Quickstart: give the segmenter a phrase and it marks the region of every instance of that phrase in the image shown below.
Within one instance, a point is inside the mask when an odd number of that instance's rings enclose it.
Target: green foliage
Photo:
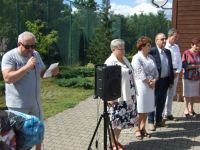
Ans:
[[[94,82],[91,80],[81,77],[75,77],[77,78],[63,79],[55,80],[55,84],[56,82],[59,86],[66,87],[71,87],[76,88],[80,87],[79,88],[81,87],[85,89],[93,89],[94,87]]]
[[[79,9],[88,8],[96,10],[96,7],[97,3],[93,0],[84,0],[86,1],[80,0],[74,0],[74,2],[75,6]]]
[[[37,42],[37,49],[42,57],[43,58],[47,57],[47,53],[48,55],[50,48],[51,50],[51,46],[56,43],[58,39],[58,35],[57,31],[53,30],[47,33],[47,29],[48,29],[47,23],[41,21],[41,20],[37,20],[33,22],[28,21],[27,20],[26,25],[29,31],[30,31],[36,36]]]
[[[158,12],[158,14],[144,14],[128,16],[116,15],[108,11],[110,8],[110,0],[102,0],[102,4],[100,8],[96,4],[95,0],[75,0],[70,2],[61,0],[34,0],[30,1],[24,0],[0,0],[0,43],[4,40],[6,42],[4,50],[8,51],[10,49],[16,46],[18,34],[26,30],[27,30],[27,21],[32,23],[31,27],[36,33],[39,32],[38,36],[45,36],[51,34],[44,39],[38,39],[38,42],[43,44],[38,44],[38,49],[45,60],[45,63],[52,60],[54,54],[57,54],[57,60],[64,64],[74,64],[79,63],[84,64],[91,62],[95,64],[99,64],[103,63],[110,53],[110,47],[109,49],[110,41],[114,38],[122,38],[126,43],[126,51],[137,50],[133,52],[133,54],[138,50],[135,47],[136,40],[141,36],[145,35],[149,37],[154,41],[155,35],[159,32],[167,33],[167,31],[171,26],[171,21],[167,19],[163,11]],[[72,11],[72,8],[76,8],[78,11]],[[36,23],[38,18],[41,20],[38,24]],[[45,45],[51,45],[50,47]]]
[[[112,19],[114,20],[113,24],[114,38],[121,38],[125,40],[126,44],[126,51],[129,52],[131,51],[131,54],[135,54],[137,51],[136,47],[135,47],[137,39],[142,36],[147,36],[151,38],[152,39],[152,43],[154,46],[154,39],[156,34],[160,32],[162,32],[166,34],[168,30],[171,26],[171,21],[165,18],[165,15],[163,11],[159,11],[157,15],[155,15],[151,13],[147,15],[145,14],[141,14],[139,15],[135,14],[131,16],[125,17],[121,15],[112,15]]]
[[[94,67],[90,65],[84,67],[76,66],[64,66],[60,67],[60,74],[55,78],[57,78],[54,82],[60,86],[65,87],[81,88],[90,89],[94,88],[94,78],[93,80],[94,74]]]
[[[96,64],[103,64],[104,62],[111,52],[110,48],[110,44],[111,38],[110,36],[108,37],[105,35],[103,29],[100,29],[96,31],[96,35],[95,36],[91,41],[89,47],[88,54],[87,56],[89,60],[89,62]]]
[[[74,0],[76,1],[70,3],[74,5],[71,7],[75,7],[77,10],[70,15],[70,30],[69,34],[70,34],[68,42],[68,47],[69,51],[68,56],[68,60],[69,64],[73,64],[77,63],[77,61],[83,65],[84,65],[88,62],[86,58],[86,54],[88,49],[89,44],[89,40],[94,34],[94,29],[96,28],[98,20],[97,17],[97,12],[95,12],[97,8],[96,7],[97,5],[95,1],[93,0]]]
[[[13,46],[17,44],[12,41],[15,41],[17,32],[16,16],[16,7],[12,0],[1,0],[0,3],[0,45],[4,37],[4,40],[6,40],[6,44],[7,44],[5,49],[2,50],[7,51],[9,49],[13,48]],[[0,48],[1,50],[1,46]]]
[[[96,29],[94,37],[92,39],[89,44],[88,55],[87,55],[89,62],[93,63],[94,64],[100,64],[104,63],[104,62],[111,52],[110,49],[110,42],[112,38],[112,21],[109,16],[110,2],[109,0],[103,0],[102,7],[102,9],[100,13],[100,19],[99,17],[100,22],[99,23],[99,27]]]
[[[65,79],[77,77],[90,77],[94,76],[94,67],[89,67],[91,66],[87,67],[88,66],[84,67],[76,67],[72,66],[74,67],[70,66],[61,66],[60,69],[60,74],[56,77],[59,78],[65,78]]]
[[[3,81],[0,81],[0,95],[4,95],[5,91],[5,85]]]

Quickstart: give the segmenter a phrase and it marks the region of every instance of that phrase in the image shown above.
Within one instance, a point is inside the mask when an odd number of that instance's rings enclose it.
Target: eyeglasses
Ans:
[[[126,49],[123,47],[116,47],[116,49],[122,51]]]
[[[121,48],[117,48],[117,50],[122,51],[126,50],[123,48],[119,49]]]
[[[31,49],[29,48],[35,49],[36,47],[36,45],[24,45],[23,43],[19,43],[26,49]]]
[[[159,40],[164,41],[166,40],[166,38],[162,38]]]

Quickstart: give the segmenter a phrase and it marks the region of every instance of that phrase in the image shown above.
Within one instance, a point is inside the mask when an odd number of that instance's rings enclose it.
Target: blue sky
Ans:
[[[160,8],[156,8],[152,3],[151,0],[110,0],[111,6],[111,11],[116,14],[121,14],[126,16],[129,15],[133,15],[134,13],[139,14],[143,13],[142,12],[146,14],[150,13],[157,14],[157,11],[161,10]],[[167,17],[167,18],[171,19],[172,10],[170,9],[171,10],[167,9],[169,10],[164,10]],[[168,8],[172,8],[172,1],[174,0],[168,0],[168,2],[164,7]],[[101,4],[102,0],[97,0],[95,1],[99,4]]]

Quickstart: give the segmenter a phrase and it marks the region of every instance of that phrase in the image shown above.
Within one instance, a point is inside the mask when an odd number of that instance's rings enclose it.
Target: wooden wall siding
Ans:
[[[178,30],[179,34],[179,38],[178,43],[180,47],[181,52],[183,52],[185,50],[190,48],[190,42],[193,37],[200,37],[200,0],[173,0],[172,19],[172,26]],[[182,95],[182,79],[180,78],[177,89],[177,97],[176,95],[177,100],[183,100]]]
[[[200,35],[200,0],[174,0],[173,3],[173,10],[172,15],[173,13],[172,20],[173,27],[175,27],[179,32],[179,46],[181,47],[181,51],[182,51],[189,48],[190,46],[190,42],[191,38],[197,36],[199,37]]]
[[[179,32],[179,45],[182,51],[189,48],[190,46],[190,42],[192,38],[193,37],[197,36],[200,37],[200,0],[173,0],[172,21],[173,27],[177,29]]]

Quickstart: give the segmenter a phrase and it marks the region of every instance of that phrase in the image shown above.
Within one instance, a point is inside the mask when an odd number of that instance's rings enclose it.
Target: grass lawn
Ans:
[[[42,79],[42,85],[41,89],[42,103],[44,113],[44,117],[47,118],[52,116],[68,108],[74,107],[77,104],[81,101],[87,98],[93,94],[93,90],[88,90],[81,88],[73,88],[61,87],[51,81],[52,79],[50,78],[48,79]],[[4,106],[5,105],[4,102],[5,100],[4,96],[0,96],[0,106]]]

